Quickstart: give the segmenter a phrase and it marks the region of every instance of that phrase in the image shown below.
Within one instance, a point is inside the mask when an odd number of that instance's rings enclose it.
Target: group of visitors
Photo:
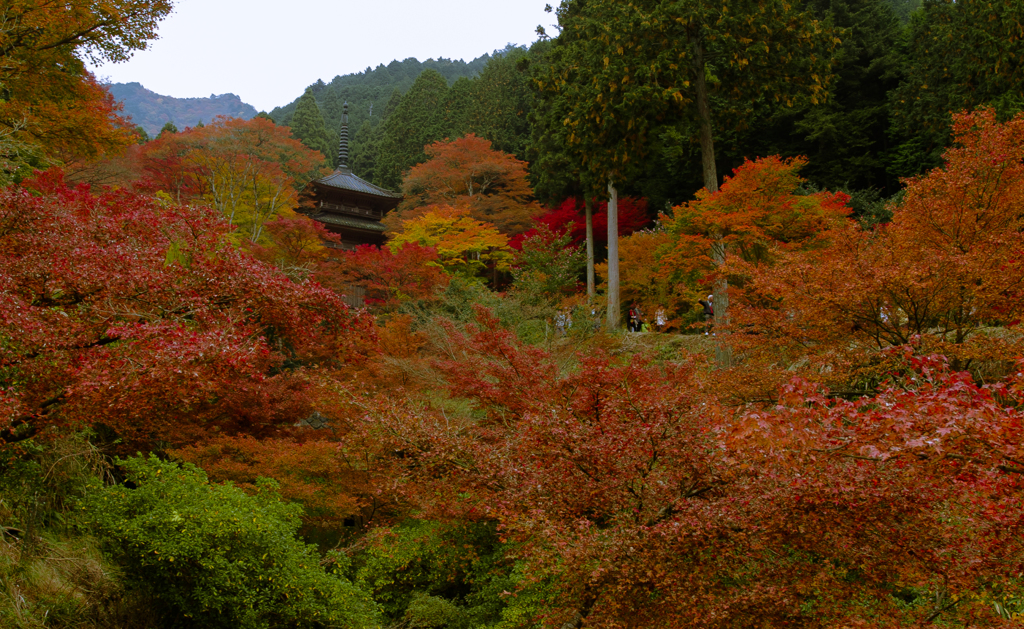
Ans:
[[[650,324],[645,317],[645,314],[637,302],[633,302],[628,310],[627,319],[627,330],[631,332],[648,332],[652,329]],[[708,336],[714,318],[713,295],[708,295],[707,300],[697,300],[703,310],[702,314],[704,322],[704,334]],[[654,329],[660,332],[664,331],[669,323],[665,308],[659,305],[654,315]]]
[[[628,310],[627,319],[627,331],[643,333],[653,331],[664,332],[668,326],[669,321],[666,309],[659,305],[654,313],[653,321],[649,321],[646,314],[637,302],[633,302]],[[556,335],[563,338],[573,326],[573,322],[571,309],[566,306],[557,311],[554,321]],[[702,307],[702,315],[704,322],[704,334],[709,335],[714,317],[713,295],[708,295],[706,300],[698,300],[698,304]],[[591,318],[593,322],[594,331],[599,330],[601,318],[596,306],[591,306]]]
[[[558,312],[555,318],[556,335],[560,337],[565,336],[569,329],[571,329],[573,323],[570,309],[566,308],[562,308]]]
[[[645,314],[635,301],[629,309],[627,317],[627,330],[631,332],[647,332],[651,331],[651,325],[645,318]],[[664,331],[668,322],[667,315],[664,307],[659,306],[655,312],[654,317],[654,325],[656,330],[660,332]]]

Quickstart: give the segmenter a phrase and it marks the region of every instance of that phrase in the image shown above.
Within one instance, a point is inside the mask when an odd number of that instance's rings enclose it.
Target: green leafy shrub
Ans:
[[[573,235],[568,231],[559,235],[544,224],[538,224],[536,233],[523,240],[521,249],[515,256],[512,273],[514,280],[513,291],[524,304],[556,306],[564,299],[576,294],[580,276],[586,269],[586,257],[584,252],[570,244]]]
[[[346,580],[325,572],[313,547],[296,539],[301,507],[281,501],[272,480],[260,479],[256,496],[249,496],[235,486],[210,484],[204,472],[193,465],[164,462],[151,455],[118,461],[125,468],[127,485],[93,487],[83,504],[106,551],[122,566],[126,586],[155,600],[165,623],[171,626],[199,626],[212,628],[251,629],[294,627],[355,627],[375,625],[377,609],[364,593]]]
[[[512,562],[505,557],[506,547],[499,540],[494,523],[487,522],[448,524],[425,520],[408,520],[394,527],[377,529],[366,535],[364,549],[354,559],[355,582],[372,593],[388,619],[408,627],[445,627],[450,629],[491,626],[500,621],[505,604],[503,593],[517,588],[511,577]]]
[[[412,629],[458,629],[467,626],[464,612],[460,607],[443,598],[426,594],[421,591],[413,594],[405,613],[406,626]]]

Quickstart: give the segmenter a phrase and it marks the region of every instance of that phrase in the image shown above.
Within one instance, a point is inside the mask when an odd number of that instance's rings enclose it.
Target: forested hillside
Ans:
[[[970,67],[952,68],[943,77],[927,82],[918,70],[939,63],[940,54],[926,44],[929,29],[962,24],[965,35],[978,27],[957,5],[932,4],[909,20],[916,3],[885,0],[844,0],[840,2],[808,2],[807,13],[832,25],[835,40],[819,51],[798,52],[789,79],[771,84],[765,68],[762,90],[737,99],[739,85],[758,73],[749,67],[736,73],[710,70],[725,51],[722,45],[709,46],[709,90],[717,172],[727,172],[749,158],[772,154],[810,157],[804,173],[812,187],[849,190],[858,214],[882,213],[883,200],[899,192],[901,179],[934,166],[950,135],[929,122],[926,133],[905,121],[941,118],[950,107],[990,102],[1011,104],[1002,96],[983,97],[966,87],[976,80]],[[466,63],[443,60],[420,63],[412,59],[314,84],[308,88],[323,120],[323,130],[302,131],[324,139],[308,143],[336,146],[342,102],[349,102],[350,164],[358,176],[397,191],[405,171],[427,159],[421,148],[431,142],[472,133],[531,164],[531,180],[539,197],[552,203],[581,190],[580,177],[564,148],[573,135],[565,125],[564,104],[552,89],[558,82],[561,38],[540,40],[528,49],[511,47]],[[645,118],[643,154],[632,155],[628,176],[623,178],[622,193],[647,198],[653,212],[686,200],[704,184],[696,113],[687,97],[659,109],[649,88],[634,80],[620,89],[619,111],[590,112],[624,128]],[[820,92],[812,96],[784,95],[798,77],[822,77]],[[289,125],[301,99],[270,112],[276,123]],[[811,68],[804,54],[822,55],[823,66]],[[613,86],[631,76],[606,76]],[[666,68],[665,82],[680,71]],[[923,84],[925,92],[907,95]],[[586,97],[600,99],[600,89]]]
[[[331,128],[337,128],[341,121],[341,113],[334,101],[348,101],[350,105],[350,118],[356,126],[371,118],[371,109],[376,109],[377,116],[381,116],[385,106],[393,91],[406,92],[420,74],[427,69],[435,70],[451,83],[462,77],[470,78],[478,75],[491,57],[488,53],[467,63],[461,60],[431,59],[421,62],[414,58],[399,61],[395,60],[386,65],[381,64],[374,68],[367,67],[363,72],[335,77],[330,83],[318,82],[310,86],[317,98],[318,104],[325,108],[325,120]],[[269,115],[279,124],[287,125],[295,110],[298,99],[290,103],[272,110]]]
[[[366,152],[364,146],[372,132],[396,104],[398,96],[408,91],[420,74],[426,70],[433,70],[450,83],[460,78],[476,77],[489,60],[491,55],[485,54],[468,63],[461,60],[429,59],[423,62],[411,58],[369,68],[360,73],[337,76],[329,83],[319,81],[308,88],[314,97],[324,120],[326,132],[332,141],[331,145],[336,150],[337,134],[341,124],[343,103],[349,102],[349,121],[353,152],[356,156]],[[287,105],[275,108],[270,113],[271,118],[279,124],[291,126],[300,98]],[[334,159],[333,153],[329,158]]]
[[[122,115],[129,117],[133,123],[143,128],[150,137],[155,137],[168,121],[178,128],[192,127],[202,122],[208,122],[219,116],[248,120],[257,114],[256,108],[243,102],[234,94],[211,95],[207,98],[178,98],[157,94],[147,89],[139,83],[115,84],[105,86],[111,95],[123,105]]]

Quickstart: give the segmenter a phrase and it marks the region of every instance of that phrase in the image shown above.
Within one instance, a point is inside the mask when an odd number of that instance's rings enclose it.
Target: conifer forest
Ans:
[[[246,120],[222,116],[149,137],[87,68],[86,61],[122,62],[156,38],[173,0],[6,0],[0,4],[0,628],[27,629],[975,628],[1024,626],[1024,4],[1008,0],[561,0],[531,46],[508,45],[471,61],[405,58],[312,84],[289,103]],[[326,219],[319,183],[342,178],[394,203],[367,218]],[[373,231],[384,245],[353,243],[344,226]]]

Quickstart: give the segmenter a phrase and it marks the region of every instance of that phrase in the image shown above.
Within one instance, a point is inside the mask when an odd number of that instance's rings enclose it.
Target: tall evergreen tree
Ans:
[[[383,121],[393,114],[402,100],[402,93],[396,88],[392,92],[382,111],[369,116],[357,129],[351,140],[350,160],[351,168],[355,174],[368,181],[376,181],[376,166],[379,150],[384,128]]]
[[[469,120],[468,130],[491,141],[495,149],[514,155],[521,160],[525,160],[530,133],[528,118],[535,98],[526,64],[529,53],[522,48],[510,46],[499,54],[495,54],[475,81],[475,96],[472,109],[468,112]]]
[[[336,89],[330,89],[325,92],[321,102],[322,112],[325,124],[328,129],[336,132],[340,129],[342,114],[344,100]]]
[[[398,108],[402,100],[402,92],[396,88],[392,90],[392,91],[383,111],[380,115],[382,120],[387,120]]]
[[[318,151],[324,156],[327,163],[333,166],[335,159],[333,146],[322,115],[311,88],[308,88],[299,100],[289,125],[292,135],[308,148]]]
[[[801,155],[808,157],[809,163],[800,173],[819,187],[830,189],[877,189],[892,195],[898,187],[898,180],[888,174],[890,110],[888,93],[899,84],[901,70],[898,56],[894,52],[900,44],[902,29],[888,0],[811,0],[809,6],[821,20],[828,20],[842,31],[842,43],[835,52],[834,80],[829,89],[829,97],[823,102],[796,108],[780,108],[770,104],[761,108],[760,120],[738,139],[737,157],[780,154],[789,157]],[[739,161],[733,160],[729,167],[739,167]]]
[[[470,124],[470,113],[473,107],[478,91],[478,80],[473,80],[460,76],[450,88],[445,99],[444,114],[445,118],[444,127],[444,134],[451,139],[462,137],[473,130]]]
[[[922,0],[887,0],[888,5],[893,9],[893,11],[902,24],[906,24],[910,21],[911,17],[922,5]]]
[[[985,105],[994,106],[1002,117],[1024,110],[1024,40],[1021,36],[1021,24],[1024,19],[1024,11],[1019,0],[926,0],[921,11],[914,15],[910,25],[909,44],[904,62],[907,78],[891,93],[894,130],[903,140],[893,166],[895,173],[902,176],[915,175],[941,163],[941,153],[950,140],[951,112],[973,109]]]
[[[350,167],[356,175],[368,181],[374,181],[375,165],[379,148],[380,132],[380,127],[373,127],[370,120],[366,120],[355,132],[350,143]]]
[[[426,145],[445,138],[445,122],[444,107],[449,88],[446,79],[437,71],[428,69],[422,72],[410,89],[402,98],[395,111],[383,123],[383,131],[377,160],[374,171],[374,183],[385,188],[395,190],[401,186],[403,174],[414,165],[424,162],[427,158],[424,149]]]

